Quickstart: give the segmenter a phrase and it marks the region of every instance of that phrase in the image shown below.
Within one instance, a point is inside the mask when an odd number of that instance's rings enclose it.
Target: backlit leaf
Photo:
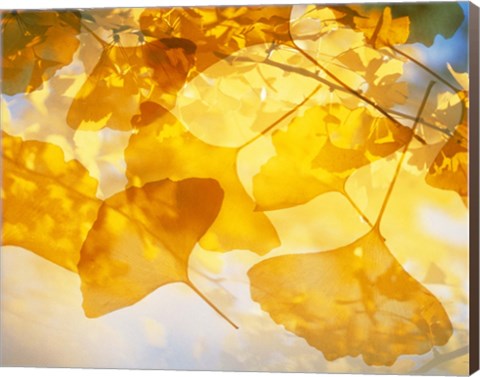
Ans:
[[[390,5],[381,10],[371,10],[368,14],[353,18],[358,29],[364,32],[367,42],[376,48],[392,45],[401,44],[405,43],[408,39],[410,22],[408,17],[392,17],[392,11]]]
[[[177,91],[183,87],[194,61],[195,45],[186,39],[174,38],[165,38],[140,45],[136,47],[123,47],[119,45],[106,46],[99,61],[73,101],[68,113],[67,120],[68,124],[74,129],[97,130],[106,127],[121,130],[131,130],[130,118],[138,111],[138,103],[146,99],[150,99],[168,108],[174,105]]]
[[[135,303],[159,287],[169,283],[182,282],[191,285],[188,276],[188,261],[192,249],[214,220],[221,206],[223,194],[217,182],[211,179],[197,179],[193,178],[177,182],[166,180],[149,183],[140,188],[132,187],[105,200],[100,208],[98,216],[81,250],[81,257],[78,268],[82,283],[82,291],[84,299],[83,307],[87,316],[96,317]]]
[[[364,79],[364,83],[359,88],[364,96],[371,99],[383,109],[393,108],[393,106],[405,103],[408,97],[408,84],[404,81],[399,81],[404,72],[404,63],[400,60],[387,58],[376,50],[368,46],[363,46],[348,51],[340,55],[337,59],[344,64],[346,68],[358,74]]]
[[[158,106],[152,103],[144,103],[141,108],[143,113],[132,121],[140,130],[133,135],[125,152],[125,158],[127,165],[127,174],[130,184],[140,186],[148,182],[169,178],[175,181],[193,177],[200,178],[212,178],[218,181],[226,194],[218,217],[200,241],[200,243],[206,250],[225,251],[236,249],[246,249],[262,254],[279,245],[277,233],[264,213],[255,211],[255,204],[245,190],[237,174],[237,148],[219,147],[210,145],[200,140],[193,135],[171,114],[161,110]]]
[[[289,331],[303,338],[312,346],[320,350],[328,361],[347,356],[355,357],[361,355],[368,365],[392,365],[399,356],[409,354],[422,354],[431,350],[433,346],[446,344],[453,332],[452,326],[445,310],[436,297],[406,272],[390,252],[378,230],[374,229],[349,245],[333,250],[309,254],[288,255],[267,259],[254,266],[248,273],[251,284],[251,296],[277,323],[282,325]]]
[[[426,177],[426,182],[431,186],[446,190],[451,190],[456,192],[461,196],[462,200],[467,207],[468,203],[468,133],[467,122],[465,121],[456,128],[452,137],[448,140],[440,151],[430,167]]]
[[[58,147],[48,143],[35,141],[23,141],[19,138],[3,133],[2,145],[3,159],[2,201],[3,205],[2,244],[21,246],[65,268],[76,271],[82,244],[90,228],[95,220],[100,203],[96,198],[97,182],[80,163],[74,160],[66,162],[62,150]]]
[[[386,118],[373,116],[366,108],[359,108],[353,111],[341,105],[337,104],[323,107],[319,106],[307,110],[304,115],[294,119],[285,131],[281,130],[274,133],[272,139],[277,153],[265,164],[254,178],[254,194],[258,209],[271,210],[289,207],[305,203],[321,194],[333,191],[344,192],[344,185],[349,176],[357,169],[394,152],[407,142],[411,133],[410,129],[396,124]]]
[[[194,41],[197,46],[197,56],[196,67],[198,71],[202,71],[222,58],[216,54],[229,55],[240,49],[257,44],[277,42],[281,44],[290,40],[288,32],[290,18],[291,6],[238,6],[236,7],[161,8],[155,9],[146,9],[140,18],[141,31],[147,36],[158,38],[175,37],[184,38]]]
[[[56,71],[72,62],[73,56],[79,45],[77,37],[80,30],[80,15],[76,12],[54,11],[13,11],[2,16],[2,26],[1,30],[3,47],[2,56],[2,92],[9,95],[25,92],[29,93],[40,87],[42,83],[54,75]]]

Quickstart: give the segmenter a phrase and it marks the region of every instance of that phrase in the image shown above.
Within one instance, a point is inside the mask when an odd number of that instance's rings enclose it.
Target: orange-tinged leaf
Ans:
[[[95,220],[100,203],[96,198],[97,182],[80,163],[74,160],[66,162],[62,150],[52,144],[36,141],[23,141],[19,138],[3,133],[2,145],[3,159],[3,173],[2,196],[3,207],[2,244],[20,246],[29,250],[65,268],[76,271],[82,244],[91,226]]]
[[[49,11],[13,11],[2,16],[2,41],[3,45],[2,70],[3,92],[8,95],[12,95],[23,92],[31,92],[40,87],[42,83],[54,75],[56,71],[72,62],[73,56],[79,45],[77,37],[80,30],[80,15],[75,12]]]
[[[106,46],[99,61],[73,101],[67,116],[67,122],[74,129],[97,130],[107,127],[120,130],[131,130],[130,118],[138,111],[138,104],[146,99],[150,99],[168,108],[174,105],[177,91],[183,87],[194,61],[195,45],[186,39],[174,38],[165,38],[133,47],[124,47],[117,45]]]
[[[352,111],[341,105],[336,104],[324,107],[318,106],[307,110],[304,115],[294,119],[285,131],[277,131],[272,138],[277,153],[265,164],[254,178],[254,194],[258,209],[271,210],[290,207],[308,202],[318,195],[333,191],[344,192],[344,185],[349,176],[357,169],[394,152],[408,141],[411,133],[411,129],[395,124],[387,118],[374,116],[364,107]]]
[[[385,245],[383,238],[376,228],[347,246],[332,250],[309,254],[288,255],[267,259],[254,266],[248,273],[251,284],[251,296],[277,323],[306,340],[309,344],[322,352],[327,360],[334,360],[341,357],[361,355],[368,365],[392,365],[399,356],[407,354],[422,354],[431,350],[434,346],[446,344],[453,332],[451,323],[442,305],[435,296],[404,270]]]
[[[410,23],[409,17],[405,16],[404,17],[392,18],[391,7],[385,7],[383,11],[377,10],[372,10],[366,14],[359,17],[354,17],[355,26],[364,33],[368,43],[374,47],[379,48],[390,45],[403,44],[408,40]]]
[[[430,185],[445,190],[451,190],[457,192],[466,206],[468,205],[468,133],[467,122],[465,121],[457,127],[453,134],[440,151],[430,167],[426,177],[426,182]]]
[[[240,7],[197,7],[183,8],[179,7],[171,8],[146,9],[140,17],[140,26],[143,33],[147,36],[158,38],[173,37],[187,38],[195,42],[198,48],[196,65],[197,71],[202,71],[222,58],[216,54],[229,55],[243,48],[257,44],[277,42],[286,44],[290,39],[288,32],[291,6],[244,6]]]
[[[140,188],[132,187],[105,200],[83,246],[78,267],[82,283],[83,305],[86,315],[90,317],[97,317],[135,303],[156,289],[168,283],[181,282],[191,285],[188,276],[188,261],[192,249],[217,216],[224,195],[217,182],[211,179],[201,179],[193,178],[177,182],[166,180],[149,183]]]
[[[140,186],[146,183],[167,178],[178,180],[194,177],[216,179],[226,194],[218,217],[200,241],[201,246],[208,250],[223,251],[238,249],[247,249],[262,254],[278,246],[279,242],[275,229],[264,213],[255,211],[255,204],[245,190],[237,174],[237,148],[220,147],[209,145],[194,136],[171,114],[161,110],[158,106],[152,103],[145,103],[141,106],[142,114],[132,119],[139,129],[138,133],[133,135],[125,152],[125,158],[127,165],[127,174],[130,184]]]

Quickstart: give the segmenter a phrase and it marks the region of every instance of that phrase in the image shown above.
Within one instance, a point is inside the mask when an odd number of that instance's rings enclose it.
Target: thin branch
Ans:
[[[371,100],[356,90],[352,88],[323,65],[321,64],[314,58],[304,50],[297,45],[292,38],[292,43],[295,49],[313,64],[326,73],[327,75],[348,92],[360,99],[374,108],[397,125],[402,126],[398,121],[389,114],[381,107]]]
[[[319,91],[322,86],[321,84],[318,84],[310,94],[302,101],[280,117],[275,121],[255,136],[243,144],[238,148],[240,150],[257,140],[261,137],[265,135],[275,127],[289,116],[294,113],[307,102]]]
[[[457,92],[461,91],[461,89],[457,88],[437,73],[432,70],[421,62],[415,58],[402,51],[398,49],[392,45],[389,45],[389,49],[390,48],[394,51],[410,60],[429,73],[441,82],[443,83],[454,91]]]
[[[291,66],[268,59],[261,61],[246,57],[234,57],[218,53],[214,54],[218,56],[230,62],[230,63],[239,62],[257,63],[268,65],[282,70],[288,72],[294,73],[309,78],[313,79],[324,84],[333,90],[337,90],[347,92],[345,88],[332,82],[320,77],[315,73],[303,68]],[[451,132],[448,128],[443,128],[421,119],[418,123],[443,133],[449,137],[453,136]],[[384,110],[391,115],[395,115],[410,120],[415,120],[417,117],[392,109]]]
[[[378,230],[385,210],[388,203],[397,179],[399,175],[403,162],[406,156],[406,153],[413,139],[420,118],[426,104],[429,96],[434,84],[437,82],[431,81],[428,86],[421,104],[418,110],[417,117],[411,131],[411,135],[409,141],[405,145],[401,153],[402,153],[398,163],[393,177],[383,202],[376,221],[374,227]]]

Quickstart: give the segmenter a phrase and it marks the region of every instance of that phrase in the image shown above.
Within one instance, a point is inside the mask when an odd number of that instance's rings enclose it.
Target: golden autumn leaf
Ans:
[[[148,99],[156,102],[168,108],[174,105],[177,91],[182,88],[194,63],[195,45],[188,40],[179,38],[166,38],[132,47],[123,47],[115,44],[106,46],[96,66],[74,99],[67,115],[67,122],[74,129],[97,130],[107,127],[119,130],[131,130],[130,118],[138,111],[138,103]]]
[[[399,81],[403,74],[403,67],[404,63],[400,60],[387,58],[376,50],[368,46],[362,46],[347,51],[336,58],[348,69],[361,76],[364,81],[360,89],[365,97],[371,99],[383,109],[393,108],[393,106],[405,103],[408,97],[408,84],[404,81]]]
[[[312,346],[321,351],[329,361],[348,356],[355,357],[361,355],[368,365],[392,365],[399,356],[409,354],[422,354],[431,350],[434,346],[446,344],[453,332],[452,325],[442,305],[436,297],[404,270],[388,249],[378,229],[374,229],[347,246],[332,250],[308,254],[286,255],[265,260],[252,267],[248,273],[251,284],[251,296],[272,318],[275,322],[282,325],[289,331],[303,338]]]
[[[54,11],[13,11],[3,15],[1,22],[2,26],[1,30],[3,47],[2,56],[2,92],[8,95],[13,95],[24,92],[29,93],[40,87],[42,83],[54,75],[56,71],[72,62],[73,56],[79,45],[77,37],[80,30],[80,15],[76,12]]]
[[[426,176],[426,182],[430,185],[445,190],[451,190],[457,192],[466,206],[468,206],[468,130],[466,116],[465,120],[457,127],[452,135],[442,148],[431,165]]]
[[[364,33],[367,41],[370,44],[375,48],[379,48],[391,45],[404,44],[408,40],[409,34],[410,21],[408,16],[393,18],[391,8],[387,6],[382,10],[377,10],[373,9],[367,12],[361,12],[361,16],[353,18],[357,28]]]
[[[248,46],[266,43],[284,43],[290,40],[288,31],[290,18],[291,6],[243,6],[241,7],[196,7],[184,8],[180,7],[170,8],[146,9],[140,17],[140,27],[144,35],[156,38],[176,37],[188,39],[194,41],[197,46],[196,69],[201,72],[222,58],[216,54],[229,55]]]
[[[97,219],[90,230],[81,251],[81,257],[78,267],[82,283],[83,305],[87,317],[96,317],[135,303],[156,289],[168,283],[182,282],[194,288],[188,277],[188,261],[192,249],[217,216],[223,197],[223,193],[218,183],[211,179],[192,178],[176,182],[165,180],[149,183],[141,187],[131,187],[105,200],[100,208]]]
[[[411,133],[409,128],[397,125],[387,118],[373,116],[365,107],[351,110],[342,105],[335,104],[326,106],[317,106],[306,111],[303,116],[295,118],[285,131],[281,130],[274,133],[272,137],[277,154],[264,164],[258,174],[253,178],[254,194],[258,209],[267,210],[286,208],[305,203],[321,194],[333,191],[344,193],[345,182],[355,170],[374,161],[392,154],[409,140]]]
[[[210,228],[200,241],[202,247],[209,250],[222,251],[237,249],[246,249],[263,254],[279,245],[279,239],[273,226],[264,213],[255,211],[255,204],[245,190],[237,174],[237,156],[239,149],[209,145],[194,136],[172,115],[153,103],[143,103],[141,107],[142,114],[133,118],[133,124],[139,128],[138,133],[132,135],[125,153],[127,168],[127,176],[131,185],[140,186],[150,182],[169,178],[176,181],[188,178],[213,178],[219,182],[225,194],[224,200],[218,216]]]
[[[457,82],[464,88],[455,94],[449,93],[444,97],[449,101],[443,101],[440,106],[446,113],[455,106],[459,106],[461,119],[449,138],[440,150],[431,164],[425,179],[428,184],[439,189],[455,191],[459,194],[466,207],[468,207],[468,139],[468,113],[469,105],[468,82],[468,74],[455,72],[449,65],[448,67],[450,72]]]
[[[74,160],[66,162],[62,150],[53,144],[36,141],[24,141],[20,138],[3,133],[2,141],[3,167],[2,199],[3,205],[2,244],[20,246],[29,250],[65,268],[76,271],[82,244],[97,215],[100,202],[96,197],[97,182],[80,163]]]

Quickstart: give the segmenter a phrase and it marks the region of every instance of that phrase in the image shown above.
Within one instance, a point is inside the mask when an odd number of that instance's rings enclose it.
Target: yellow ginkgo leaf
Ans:
[[[285,131],[277,131],[272,138],[277,153],[265,164],[254,178],[254,194],[258,209],[267,210],[286,208],[305,203],[321,194],[333,191],[344,192],[344,185],[349,176],[357,169],[383,157],[390,155],[408,142],[411,133],[410,129],[396,124],[387,118],[374,116],[365,108],[351,110],[342,105],[336,104],[324,107],[319,106],[307,110],[304,115],[294,119]]]
[[[229,55],[243,48],[257,44],[277,42],[284,43],[290,40],[288,31],[290,18],[291,6],[243,6],[239,7],[196,7],[183,8],[179,7],[171,8],[146,9],[140,17],[140,26],[143,33],[147,36],[158,38],[175,37],[190,39],[195,42],[198,48],[197,53],[196,67],[198,71],[202,71],[221,59],[221,55]]]
[[[2,244],[20,246],[33,252],[65,268],[76,271],[82,244],[97,215],[100,202],[96,197],[97,182],[80,163],[74,160],[66,163],[62,149],[49,143],[36,141],[23,141],[19,138],[3,133],[2,143],[3,161],[2,202],[3,206],[2,221]]]
[[[393,18],[391,8],[387,6],[382,11],[380,10],[372,9],[358,17],[354,17],[354,21],[357,28],[365,34],[367,42],[376,48],[393,45],[406,43],[409,36],[410,21],[408,16]]]
[[[132,187],[105,200],[100,208],[98,216],[90,231],[81,251],[81,257],[78,267],[82,283],[83,305],[86,315],[90,317],[96,317],[133,304],[163,285],[176,282],[183,282],[195,289],[188,277],[188,261],[192,249],[217,216],[224,195],[217,182],[211,179],[199,179],[193,178],[177,182],[166,180],[149,183],[140,188]]]
[[[453,134],[440,151],[430,167],[426,177],[426,182],[430,185],[445,190],[451,190],[457,192],[466,206],[468,206],[468,131],[466,117],[465,121],[456,128]]]
[[[138,110],[138,103],[146,99],[150,99],[168,108],[174,105],[177,91],[183,87],[189,72],[194,62],[195,44],[185,39],[175,38],[167,38],[133,47],[124,47],[117,45],[106,46],[99,61],[86,81],[74,99],[67,115],[67,122],[73,129],[98,130],[105,127],[121,130],[131,130],[131,118]]]
[[[248,273],[251,284],[251,296],[277,323],[306,340],[309,344],[322,352],[328,361],[347,356],[355,357],[361,355],[368,365],[392,365],[399,356],[409,354],[422,354],[431,350],[434,346],[446,344],[453,332],[451,323],[442,305],[435,296],[404,270],[388,249],[379,231],[375,228],[364,236],[346,246],[333,250],[309,254],[287,255],[268,259],[252,267]]]
[[[348,69],[361,76],[364,81],[359,88],[364,96],[372,100],[382,108],[387,109],[400,104],[404,104],[408,97],[408,85],[406,81],[397,81],[402,78],[404,61],[396,59],[388,59],[377,50],[370,46],[363,46],[347,51],[336,58]]]
[[[125,153],[127,168],[127,176],[131,185],[141,186],[146,183],[167,178],[177,181],[188,178],[212,178],[218,181],[226,194],[218,217],[200,241],[201,246],[208,250],[223,251],[238,249],[246,249],[263,254],[279,245],[279,239],[273,226],[264,213],[255,211],[255,204],[245,190],[237,174],[237,160],[238,148],[218,147],[207,144],[194,136],[172,115],[153,103],[143,103],[141,107],[142,114],[133,118],[133,123],[140,130],[131,137]]]
[[[2,55],[2,92],[8,95],[12,95],[23,92],[29,93],[41,86],[43,82],[47,80],[54,75],[56,71],[72,62],[73,56],[79,45],[77,36],[80,30],[80,16],[78,12],[47,11],[14,11],[2,15],[1,30],[3,48]]]

